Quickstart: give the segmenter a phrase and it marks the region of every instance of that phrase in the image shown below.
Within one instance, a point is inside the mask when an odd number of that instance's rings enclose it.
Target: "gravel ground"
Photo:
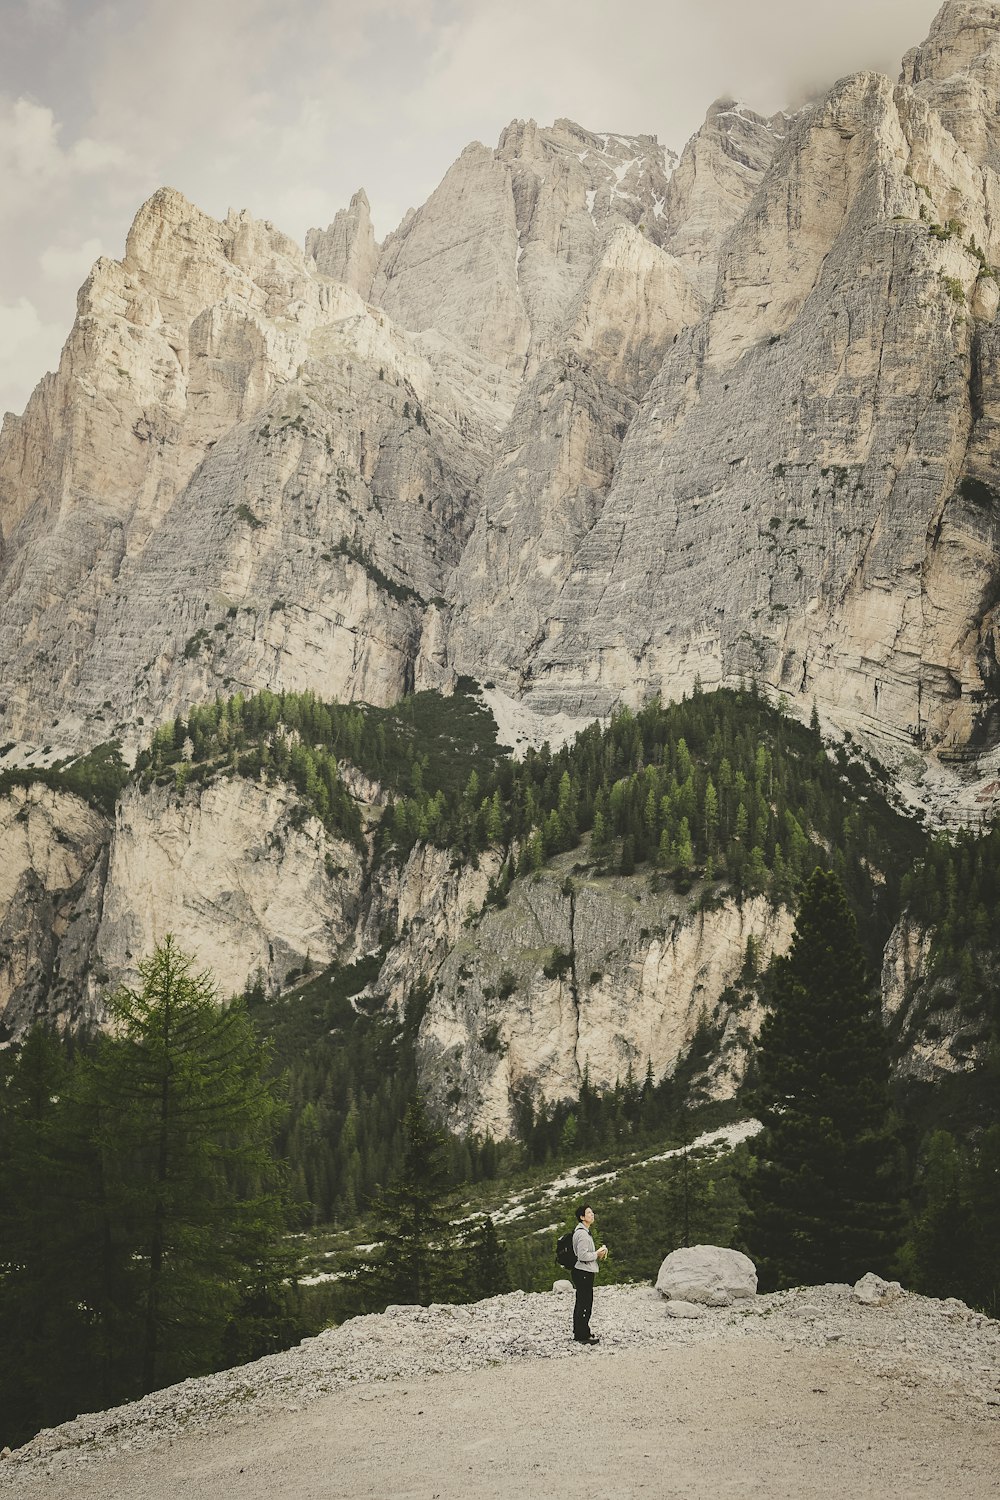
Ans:
[[[670,1319],[652,1287],[622,1286],[597,1290],[594,1322],[603,1335],[599,1348],[580,1348],[569,1339],[571,1298],[563,1293],[511,1294],[467,1307],[400,1308],[347,1323],[280,1355],[155,1393],[141,1401],[44,1431],[0,1465],[0,1493],[24,1500],[128,1496],[130,1500],[208,1500],[212,1497],[450,1497],[507,1494],[513,1483],[530,1495],[569,1496],[583,1478],[621,1498],[645,1490],[661,1495],[862,1496],[996,1496],[1000,1483],[1000,1325],[956,1303],[906,1295],[884,1307],[863,1307],[847,1286],[831,1285],[763,1296],[689,1320]]]

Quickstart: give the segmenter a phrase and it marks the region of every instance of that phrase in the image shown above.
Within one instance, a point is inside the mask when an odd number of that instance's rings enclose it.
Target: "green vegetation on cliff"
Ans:
[[[75,760],[55,762],[51,767],[13,768],[0,772],[0,797],[6,796],[13,787],[41,785],[78,796],[108,816],[112,815],[119,796],[128,779],[128,772],[120,753],[120,744],[110,740]]]
[[[441,842],[445,809],[456,805],[470,777],[487,777],[502,756],[492,716],[467,689],[475,685],[462,681],[450,698],[430,691],[407,696],[391,709],[323,702],[311,693],[238,695],[193,709],[156,729],[149,748],[138,755],[133,775],[144,789],[156,784],[183,788],[230,774],[292,787],[329,831],[363,847],[361,816],[340,772],[339,762],[348,762],[383,787],[388,794],[420,806],[423,812],[406,847],[422,836]]]
[[[792,902],[800,883],[817,862],[837,868],[865,922],[865,936],[884,935],[898,908],[898,877],[924,846],[921,828],[892,807],[868,767],[846,749],[825,750],[817,730],[789,718],[754,690],[702,693],[666,706],[654,701],[638,712],[620,711],[604,727],[596,723],[559,751],[531,749],[519,763],[498,748],[492,717],[462,681],[453,697],[427,692],[405,698],[392,709],[324,703],[311,694],[261,694],[218,701],[161,726],[135,764],[138,783],[184,786],[227,773],[291,785],[327,828],[362,846],[362,819],[340,771],[347,762],[378,783],[389,800],[376,836],[376,856],[401,858],[419,841],[428,841],[472,859],[489,846],[513,851],[505,878],[536,869],[555,854],[587,842],[589,862],[628,874],[640,866],[686,890],[696,878],[741,893],[766,890],[778,901]]]

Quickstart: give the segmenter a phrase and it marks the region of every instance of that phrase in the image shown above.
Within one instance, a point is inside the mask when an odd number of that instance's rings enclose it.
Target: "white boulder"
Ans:
[[[867,1306],[887,1306],[903,1295],[903,1290],[899,1282],[888,1282],[873,1273],[867,1273],[854,1284],[853,1293],[856,1300]]]
[[[704,1308],[694,1303],[681,1300],[671,1300],[666,1303],[665,1312],[670,1317],[680,1319],[696,1319],[704,1316]]]
[[[556,1279],[553,1284],[552,1290],[557,1293],[564,1294],[571,1294],[575,1291],[572,1282],[566,1279]]]
[[[726,1248],[700,1245],[679,1249],[668,1255],[661,1264],[655,1287],[666,1299],[710,1306],[729,1306],[734,1300],[753,1297],[757,1290],[757,1273],[753,1262],[740,1252]]]

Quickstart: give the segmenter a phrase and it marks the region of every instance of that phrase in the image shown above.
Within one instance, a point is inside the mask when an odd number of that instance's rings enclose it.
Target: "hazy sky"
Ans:
[[[308,226],[326,225],[359,185],[366,187],[380,237],[429,194],[465,144],[476,138],[493,145],[510,118],[568,116],[593,129],[652,134],[679,152],[715,97],[730,93],[769,113],[854,70],[873,67],[896,76],[902,52],[925,37],[939,0],[674,0],[273,0],[0,0],[3,23],[0,83],[0,409],[21,409],[39,375],[55,364],[73,317],[76,290],[99,253],[119,257],[136,207],[159,186],[168,183],[214,216],[245,206],[301,240]]]

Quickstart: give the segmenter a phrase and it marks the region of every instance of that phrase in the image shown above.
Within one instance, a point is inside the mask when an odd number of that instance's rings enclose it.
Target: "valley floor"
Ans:
[[[733,1495],[802,1500],[806,1497],[994,1497],[1000,1416],[1000,1325],[953,1304],[908,1295],[886,1308],[861,1307],[846,1287],[810,1288],[756,1299],[751,1308],[712,1309],[693,1322],[670,1320],[650,1287],[617,1287],[598,1292],[595,1309],[604,1339],[597,1349],[577,1349],[568,1338],[569,1297],[558,1293],[497,1298],[467,1309],[405,1309],[355,1321],[271,1360],[162,1391],[132,1406],[85,1418],[43,1434],[0,1466],[0,1493],[28,1500],[198,1500],[331,1500],[335,1497],[457,1500],[469,1496],[569,1497],[584,1490],[622,1500],[642,1494],[696,1500]]]

